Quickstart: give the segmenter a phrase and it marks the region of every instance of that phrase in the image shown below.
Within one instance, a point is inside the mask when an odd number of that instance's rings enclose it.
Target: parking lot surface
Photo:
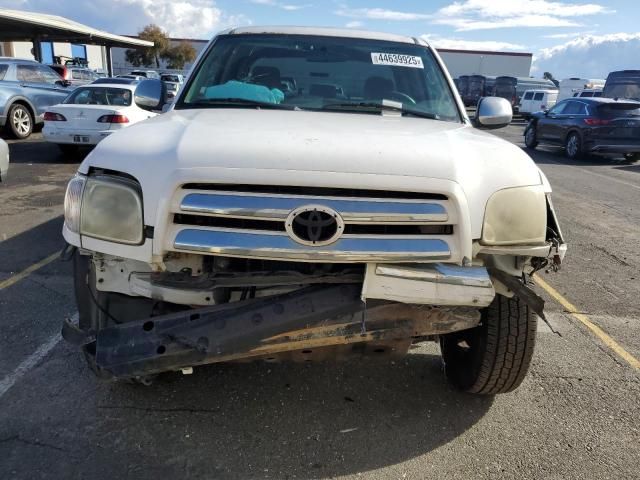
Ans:
[[[0,185],[0,418],[0,479],[269,478],[275,479],[356,478],[392,479],[403,478],[572,478],[623,479],[640,478],[640,371],[634,363],[640,356],[640,165],[613,158],[591,158],[581,162],[567,162],[559,149],[541,147],[531,154],[554,187],[554,202],[570,249],[560,273],[540,275],[549,288],[537,290],[546,298],[550,327],[540,322],[533,367],[520,389],[494,398],[460,394],[445,384],[437,347],[431,343],[416,349],[404,360],[393,363],[365,359],[339,364],[236,364],[196,368],[193,375],[171,374],[149,387],[99,382],[88,372],[78,351],[59,340],[61,321],[76,314],[69,266],[54,255],[64,246],[60,233],[64,188],[81,158],[68,160],[36,134],[29,141],[11,142],[11,164],[8,183]],[[494,133],[522,146],[522,122]]]

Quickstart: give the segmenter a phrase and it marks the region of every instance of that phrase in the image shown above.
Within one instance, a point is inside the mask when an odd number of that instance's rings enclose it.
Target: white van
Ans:
[[[559,91],[557,90],[539,90],[529,90],[525,91],[521,99],[519,107],[519,113],[525,118],[529,118],[532,113],[549,109],[557,103]]]
[[[559,93],[557,101],[560,101],[564,99],[573,97],[576,92],[586,89],[602,89],[606,81],[603,79],[588,79],[574,78],[562,79],[559,84]]]

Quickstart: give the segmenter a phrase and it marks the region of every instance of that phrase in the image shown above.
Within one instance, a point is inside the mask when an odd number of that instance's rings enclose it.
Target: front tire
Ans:
[[[583,149],[582,140],[579,134],[575,132],[571,132],[567,137],[565,143],[565,153],[566,157],[572,160],[577,160],[582,158],[583,154]]]
[[[526,128],[524,138],[526,147],[530,149],[535,149],[538,145],[536,128],[535,125],[530,125]]]
[[[635,162],[639,160],[640,160],[640,153],[628,153],[624,155],[625,160],[629,162]]]
[[[8,133],[17,139],[26,139],[31,135],[34,125],[34,120],[29,108],[22,104],[16,103],[11,106],[8,113],[6,126],[7,126]]]
[[[475,328],[442,336],[440,342],[446,375],[449,382],[458,389],[471,393],[490,395],[510,392],[518,387],[528,371],[534,349],[537,325],[537,318],[524,303],[517,298],[508,298],[497,294],[492,303],[482,311],[481,324]]]

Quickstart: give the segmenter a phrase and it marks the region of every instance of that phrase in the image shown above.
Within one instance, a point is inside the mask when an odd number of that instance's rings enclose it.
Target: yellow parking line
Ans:
[[[608,347],[635,369],[640,371],[640,361],[627,351],[610,336],[598,326],[591,321],[587,315],[580,313],[578,309],[557,291],[537,275],[535,275],[535,281],[541,287],[553,298],[564,307],[566,311],[588,328],[594,334]]]
[[[60,252],[56,252],[34,264],[21,271],[5,280],[0,281],[0,290],[4,289],[11,286],[20,281],[35,271],[52,262],[60,257]]]

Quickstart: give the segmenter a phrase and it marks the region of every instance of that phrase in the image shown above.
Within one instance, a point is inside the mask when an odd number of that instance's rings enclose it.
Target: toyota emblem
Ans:
[[[285,227],[288,234],[295,241],[304,245],[322,246],[334,243],[342,234],[344,230],[344,222],[338,213],[332,209],[319,205],[307,205],[298,208],[290,212],[286,220]]]

